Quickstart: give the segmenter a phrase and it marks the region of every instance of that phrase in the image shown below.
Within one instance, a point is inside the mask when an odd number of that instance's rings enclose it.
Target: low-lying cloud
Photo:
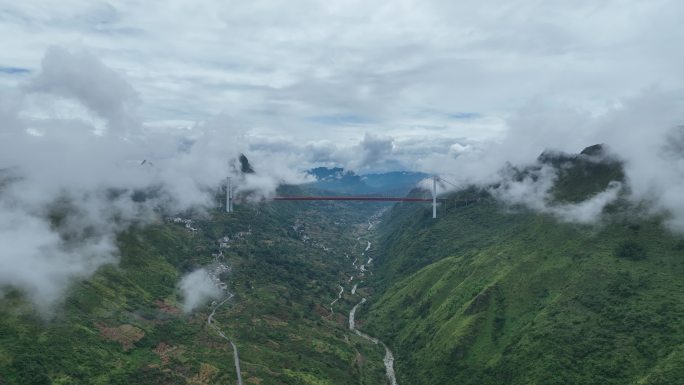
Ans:
[[[211,299],[216,299],[220,298],[222,291],[211,278],[207,270],[202,267],[183,276],[179,284],[183,299],[182,302],[183,311],[187,313],[191,312]]]
[[[71,245],[50,227],[43,218],[32,215],[21,209],[10,207],[3,202],[0,206],[0,243],[3,249],[0,258],[0,284],[22,288],[29,299],[43,309],[47,309],[60,298],[64,289],[71,279],[87,277],[103,264],[113,262],[117,251],[109,234],[90,238],[76,245]]]
[[[0,293],[10,287],[18,288],[43,310],[58,302],[71,281],[76,278],[87,278],[101,266],[118,260],[116,234],[134,224],[145,224],[159,219],[160,208],[176,211],[215,205],[214,194],[228,175],[235,172],[229,162],[247,149],[242,129],[223,116],[196,126],[191,130],[157,130],[141,124],[136,112],[139,101],[137,94],[123,77],[110,69],[88,52],[67,50],[54,47],[47,52],[39,72],[19,87],[0,94],[0,267]],[[279,183],[303,181],[303,176],[281,164],[270,164],[271,159],[254,162],[260,173],[244,179],[240,188],[249,191],[256,200],[271,196]]]
[[[357,142],[297,141],[256,133],[241,120],[223,116],[177,129],[142,124],[138,111],[141,100],[122,74],[113,71],[88,52],[51,48],[46,54],[40,69],[17,88],[0,92],[0,234],[0,290],[16,286],[43,309],[57,303],[73,278],[88,278],[100,265],[117,262],[116,234],[132,224],[158,220],[159,207],[177,210],[215,205],[214,195],[227,175],[237,176],[229,163],[244,151],[258,173],[239,177],[239,191],[252,191],[254,201],[272,196],[279,184],[307,181],[304,171],[313,165],[342,166],[361,172],[405,169],[441,174],[460,185],[500,186],[493,194],[505,202],[521,204],[572,222],[589,223],[600,218],[603,208],[624,192],[633,201],[648,202],[653,213],[666,213],[670,228],[684,232],[684,93],[655,87],[613,103],[598,111],[559,106],[561,102],[535,101],[506,120],[506,129],[500,137],[483,141],[440,135],[392,137],[368,133]],[[573,154],[594,143],[606,143],[612,155],[624,163],[626,178],[623,185],[612,184],[605,190],[577,204],[560,204],[549,201],[550,187],[557,177],[552,170],[540,168],[535,178],[514,181],[499,172],[507,162],[521,168],[536,164],[538,154],[550,149]]]
[[[605,190],[593,195],[578,203],[560,203],[555,201],[552,195],[552,190],[558,179],[557,168],[545,165],[540,168],[528,171],[522,179],[516,178],[512,175],[503,175],[500,183],[488,189],[494,197],[510,205],[523,205],[537,211],[550,214],[562,221],[575,223],[588,224],[597,222],[600,218],[605,207],[609,204],[615,202],[622,190],[622,183],[615,181],[610,182]]]
[[[575,154],[590,144],[605,143],[610,155],[623,163],[626,178],[627,198],[635,202],[646,203],[651,213],[666,214],[669,218],[666,223],[675,231],[684,232],[684,163],[684,93],[650,87],[635,96],[617,101],[611,106],[600,112],[569,108],[561,108],[539,102],[534,103],[508,120],[509,129],[500,140],[481,143],[472,146],[455,158],[447,158],[434,168],[461,186],[473,184],[483,186],[502,183],[502,187],[495,192],[504,201],[519,203],[573,221],[585,223],[599,219],[601,208],[616,198],[619,186],[613,183],[602,193],[578,204],[559,206],[548,206],[548,192],[557,176],[551,168],[541,168],[533,178],[516,181],[501,173],[502,167],[508,163],[520,168],[531,166],[540,167],[536,157],[543,152],[550,150]]]

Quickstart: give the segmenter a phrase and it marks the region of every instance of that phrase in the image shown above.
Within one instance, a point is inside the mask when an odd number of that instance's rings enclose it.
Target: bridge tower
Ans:
[[[226,194],[226,212],[231,213],[229,212],[233,212],[233,193],[231,177],[227,177]]]
[[[437,183],[437,175],[433,175],[433,180],[432,199],[433,219],[437,219],[437,193],[436,189]]]

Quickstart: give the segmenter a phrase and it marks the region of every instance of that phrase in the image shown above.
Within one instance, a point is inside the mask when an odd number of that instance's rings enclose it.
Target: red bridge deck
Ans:
[[[367,201],[400,202],[432,202],[432,198],[422,198],[400,197],[383,197],[361,196],[277,196],[272,199],[278,201],[318,201],[322,200],[329,201]]]

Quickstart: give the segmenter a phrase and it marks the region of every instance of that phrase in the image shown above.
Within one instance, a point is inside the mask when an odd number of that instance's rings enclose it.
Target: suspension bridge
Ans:
[[[406,197],[371,196],[276,196],[271,199],[274,201],[359,201],[382,202],[432,202],[433,218],[437,218],[437,203],[440,199],[437,198],[437,181],[439,180],[454,185],[453,184],[436,175],[432,177],[432,198]],[[234,194],[231,184],[231,177],[227,179],[226,201],[226,212],[233,212]]]

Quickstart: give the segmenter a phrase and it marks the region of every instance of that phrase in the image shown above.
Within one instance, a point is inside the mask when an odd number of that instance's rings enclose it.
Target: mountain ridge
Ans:
[[[373,301],[365,323],[366,330],[387,342],[395,352],[398,383],[443,384],[678,384],[683,382],[684,366],[673,362],[684,353],[684,303],[681,277],[684,272],[684,238],[667,230],[658,216],[645,216],[626,200],[619,200],[604,208],[600,222],[593,224],[568,223],[547,213],[520,206],[513,207],[493,198],[489,189],[473,189],[448,194],[447,201],[478,194],[483,198],[470,205],[450,208],[438,221],[431,220],[428,208],[402,207],[388,216],[378,229],[382,252],[376,261],[377,298]],[[551,193],[561,202],[581,202],[594,196],[612,181],[625,176],[615,159],[585,159],[598,149],[589,147],[591,153],[565,156],[558,162],[542,158],[538,167],[557,167],[558,177]]]

